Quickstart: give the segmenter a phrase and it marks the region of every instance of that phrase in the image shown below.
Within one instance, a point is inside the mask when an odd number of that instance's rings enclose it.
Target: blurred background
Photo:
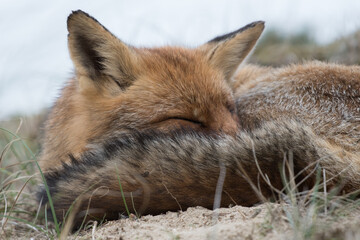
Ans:
[[[360,63],[360,53],[359,47],[360,35],[360,1],[350,0],[335,1],[325,0],[271,0],[240,0],[183,0],[179,1],[159,0],[134,0],[130,1],[110,0],[91,2],[86,0],[78,1],[67,0],[59,1],[33,0],[0,0],[0,120],[12,119],[17,116],[24,116],[37,114],[50,107],[58,95],[65,81],[72,76],[73,69],[67,49],[67,38],[66,19],[72,10],[82,9],[97,19],[123,41],[136,46],[159,46],[167,44],[193,47],[203,43],[218,35],[232,31],[256,20],[266,20],[266,30],[254,54],[248,61],[261,64],[277,66],[309,59],[317,59],[348,64]]]

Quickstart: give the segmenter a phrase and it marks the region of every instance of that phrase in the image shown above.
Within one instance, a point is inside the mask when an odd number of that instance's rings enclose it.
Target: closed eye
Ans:
[[[182,117],[173,117],[166,119],[169,120],[178,120],[185,121],[195,124],[203,126],[201,125],[204,125],[200,122],[195,120]]]
[[[237,112],[237,110],[235,104],[231,103],[227,103],[229,104],[226,104],[226,106],[228,110],[231,114],[236,114]]]

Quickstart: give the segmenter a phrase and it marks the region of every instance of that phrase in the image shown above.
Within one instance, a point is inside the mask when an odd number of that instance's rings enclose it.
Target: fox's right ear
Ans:
[[[199,47],[200,51],[204,52],[207,59],[212,66],[222,71],[224,75],[226,80],[230,80],[233,75],[240,64],[254,47],[262,32],[264,28],[264,21],[259,21],[246,25],[246,26],[235,31],[215,38],[206,43]]]
[[[75,66],[76,72],[79,76],[85,76],[91,79],[97,84],[102,84],[101,80],[106,78],[115,81],[120,88],[124,89],[132,83],[136,75],[136,55],[135,51],[120,40],[111,33],[96,20],[83,11],[79,10],[69,15],[67,22],[68,34],[68,45],[71,57]]]

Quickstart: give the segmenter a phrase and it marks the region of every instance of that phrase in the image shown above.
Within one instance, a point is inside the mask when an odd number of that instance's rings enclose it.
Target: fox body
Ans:
[[[68,84],[52,110],[46,128],[46,135],[40,163],[45,175],[58,217],[62,218],[71,205],[76,202],[76,221],[84,217],[115,218],[126,210],[122,198],[143,214],[153,214],[200,205],[211,209],[220,173],[223,179],[221,207],[233,204],[251,205],[270,197],[274,190],[284,188],[279,168],[285,161],[290,161],[299,187],[313,185],[315,181],[315,171],[317,167],[325,168],[329,187],[342,183],[343,192],[358,190],[360,186],[360,68],[314,62],[276,69],[247,65],[236,71],[239,65],[254,46],[264,27],[263,22],[256,22],[236,31],[216,38],[195,49],[171,47],[151,49],[131,47],[120,41],[94,19],[81,11],[76,11],[68,17],[69,47],[77,74]],[[39,197],[48,198],[43,189]]]

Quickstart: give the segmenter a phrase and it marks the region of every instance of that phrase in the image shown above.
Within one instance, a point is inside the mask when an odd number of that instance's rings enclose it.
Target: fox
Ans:
[[[44,186],[39,189],[38,198],[42,205],[52,201],[56,218],[65,221],[70,208],[74,216],[74,226],[78,226],[81,222],[94,219],[116,219],[126,212],[140,214],[160,214],[169,211],[185,210],[189,207],[200,206],[208,208],[225,207],[231,204],[250,206],[284,193],[289,186],[282,180],[287,179],[301,189],[309,189],[316,184],[319,170],[324,172],[324,185],[345,194],[360,190],[360,67],[312,61],[304,63],[275,68],[244,64],[245,60],[254,48],[264,29],[264,21],[254,22],[227,34],[219,36],[195,48],[169,46],[154,48],[137,48],[123,42],[87,13],[78,10],[69,15],[67,22],[69,52],[75,68],[75,75],[67,84],[52,109],[45,127],[45,136],[39,162],[45,177]]]

